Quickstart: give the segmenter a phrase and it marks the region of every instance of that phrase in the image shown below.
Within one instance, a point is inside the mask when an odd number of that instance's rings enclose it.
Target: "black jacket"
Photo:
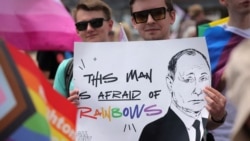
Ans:
[[[184,124],[180,118],[174,113],[170,107],[166,115],[165,116],[150,123],[145,126],[140,136],[139,141],[189,141],[189,137],[188,132]],[[204,118],[202,120],[203,126],[204,128],[207,121],[208,120]]]

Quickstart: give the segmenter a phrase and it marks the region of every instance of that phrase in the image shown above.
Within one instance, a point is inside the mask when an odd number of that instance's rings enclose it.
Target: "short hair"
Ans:
[[[165,3],[168,9],[168,11],[173,11],[174,9],[172,0],[165,0]],[[135,2],[137,0],[131,0],[129,1],[130,9],[130,10],[131,15],[133,11],[132,10],[132,6]]]
[[[210,69],[210,68],[207,58],[206,59],[205,55],[198,51],[194,49],[192,49],[188,48],[190,49],[186,49],[179,52],[173,56],[169,62],[168,69],[169,73],[168,75],[173,81],[174,79],[174,78],[176,71],[176,65],[178,60],[184,55],[194,56],[198,54],[200,54],[205,61],[209,69]]]
[[[101,0],[79,0],[77,5],[75,9],[73,11],[73,17],[76,22],[76,15],[77,11],[81,9],[87,11],[103,11],[103,12],[105,16],[106,20],[110,20],[111,19],[111,15],[112,11],[110,7],[110,6]]]
[[[190,6],[189,6],[187,11],[189,16],[190,16],[191,20],[192,19],[198,18],[196,17],[198,16],[202,13],[204,13],[204,9],[203,9],[202,5],[198,4],[194,4]]]

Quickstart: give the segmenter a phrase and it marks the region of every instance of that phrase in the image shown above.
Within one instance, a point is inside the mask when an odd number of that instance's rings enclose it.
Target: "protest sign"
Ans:
[[[203,118],[207,118],[208,114],[205,107],[204,93],[200,90],[211,83],[210,67],[206,45],[204,38],[191,38],[189,39],[179,39],[156,41],[118,42],[92,43],[75,43],[75,48],[73,78],[75,84],[75,88],[79,89],[79,102],[77,118],[77,140],[100,141],[98,140],[121,141],[129,141],[144,140],[144,134],[147,132],[148,124],[165,118],[172,110],[177,116],[186,115],[179,118],[186,123],[190,123],[197,119],[204,123]],[[186,113],[183,111],[175,112],[178,110],[172,105],[179,105],[190,111],[195,111]],[[176,80],[170,77],[170,68],[176,67],[175,72],[177,77]],[[186,136],[186,131],[177,129],[176,136]],[[176,120],[171,121],[165,120],[169,123],[175,123]],[[200,135],[204,133],[204,124]],[[160,138],[157,134],[153,139]],[[176,118],[172,114],[170,118]],[[189,138],[196,138],[193,131],[194,136]],[[174,131],[175,127],[169,130]],[[192,117],[194,113],[199,113]]]

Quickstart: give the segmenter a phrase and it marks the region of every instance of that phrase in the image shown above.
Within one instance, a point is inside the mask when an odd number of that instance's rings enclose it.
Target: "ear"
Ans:
[[[173,79],[168,75],[166,78],[167,88],[168,86],[169,92],[172,92]]]
[[[109,20],[109,24],[110,32],[112,30],[113,24],[114,23],[113,20]]]
[[[170,12],[171,22],[169,23],[174,24],[176,16],[176,12],[174,11],[172,11]]]

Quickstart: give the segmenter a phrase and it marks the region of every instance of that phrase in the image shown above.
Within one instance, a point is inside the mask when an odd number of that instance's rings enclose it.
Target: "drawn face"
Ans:
[[[172,95],[172,99],[175,104],[177,107],[179,109],[185,113],[190,116],[193,116],[203,109],[205,105],[204,97],[205,95],[202,90],[204,87],[209,85],[210,83],[210,74],[207,63],[205,61],[200,54],[193,55],[195,56],[184,55],[177,61],[176,68],[176,73],[174,79],[171,83]],[[201,62],[197,62],[197,60],[202,60]]]
[[[108,35],[112,28],[113,22],[112,20],[108,20],[99,21],[98,19],[102,18],[105,19],[104,13],[101,11],[87,11],[80,9],[79,9],[76,14],[76,23],[81,22],[92,21],[92,27],[90,23],[87,24],[87,28],[84,30],[78,30],[78,33],[82,40],[88,42],[102,42],[107,41],[109,40]],[[97,26],[96,28],[94,27]],[[100,23],[101,22],[103,23]]]
[[[170,12],[166,10],[164,13],[165,14],[165,18],[160,18],[160,20],[157,20],[157,18],[160,13],[161,12],[151,12],[151,14],[148,14],[147,19],[147,21],[143,23],[136,23],[136,21],[133,16],[132,18],[132,23],[135,29],[136,28],[137,29],[141,37],[145,40],[160,40],[167,39],[169,38],[170,30],[170,26],[174,23],[175,19],[175,13],[174,11]],[[132,13],[137,12],[148,10],[156,9],[158,8],[165,7],[167,10],[167,7],[165,3],[165,0],[136,0],[132,7]]]

